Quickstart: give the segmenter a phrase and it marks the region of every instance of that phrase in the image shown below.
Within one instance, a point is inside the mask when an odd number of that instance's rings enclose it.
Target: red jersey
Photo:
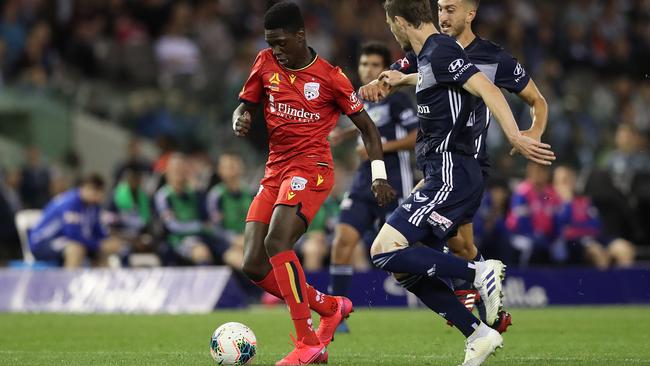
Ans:
[[[249,77],[239,95],[241,101],[257,104],[263,100],[264,112],[269,138],[269,154],[266,175],[271,174],[279,169],[279,164],[310,159],[331,164],[332,160],[330,148],[327,136],[334,127],[341,113],[348,115],[356,113],[363,109],[363,105],[348,79],[339,67],[335,67],[317,55],[310,64],[300,69],[294,70],[281,66],[274,57],[271,49],[267,48],[259,52],[256,58]]]

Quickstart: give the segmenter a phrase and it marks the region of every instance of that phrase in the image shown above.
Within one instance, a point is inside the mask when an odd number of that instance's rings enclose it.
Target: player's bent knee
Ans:
[[[407,239],[397,229],[386,223],[381,229],[373,243],[370,250],[371,256],[373,256],[398,250],[403,249],[409,246]]]

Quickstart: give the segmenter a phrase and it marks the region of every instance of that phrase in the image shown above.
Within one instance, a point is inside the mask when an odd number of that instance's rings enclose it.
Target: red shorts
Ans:
[[[331,166],[325,163],[312,162],[293,164],[273,174],[266,174],[260,183],[260,188],[249,208],[246,220],[248,222],[254,221],[269,224],[272,216],[273,210],[276,205],[298,206],[298,214],[309,224],[327,198],[334,184],[334,172]]]

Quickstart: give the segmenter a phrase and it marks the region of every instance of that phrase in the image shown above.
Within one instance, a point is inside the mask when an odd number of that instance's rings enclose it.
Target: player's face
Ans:
[[[383,62],[383,58],[376,54],[365,54],[360,57],[358,70],[360,79],[364,85],[369,83],[373,80],[377,79],[382,71],[384,71],[385,66]]]
[[[304,31],[299,31],[295,34],[280,28],[281,29],[265,29],[265,40],[271,48],[274,56],[280,65],[285,67],[294,68],[301,65],[296,65],[296,61],[299,57],[304,49]]]
[[[443,33],[453,37],[457,37],[465,31],[470,10],[466,5],[463,0],[438,0],[438,15],[439,25]]]
[[[89,205],[99,205],[103,203],[105,199],[105,193],[103,189],[99,189],[90,185],[85,185],[80,188],[80,193],[82,201]]]
[[[403,50],[407,52],[411,51],[413,49],[411,44],[406,33],[406,29],[400,22],[397,18],[393,19],[386,13],[387,24],[388,22],[390,29],[398,43],[399,43]]]

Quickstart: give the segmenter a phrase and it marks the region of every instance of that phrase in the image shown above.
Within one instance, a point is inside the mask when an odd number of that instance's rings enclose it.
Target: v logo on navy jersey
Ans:
[[[429,197],[423,194],[419,191],[416,191],[414,195],[414,201],[420,203],[427,202],[425,201],[429,200]]]
[[[450,73],[454,73],[460,69],[464,66],[465,62],[464,60],[459,58],[455,60],[449,65],[448,70]]]

